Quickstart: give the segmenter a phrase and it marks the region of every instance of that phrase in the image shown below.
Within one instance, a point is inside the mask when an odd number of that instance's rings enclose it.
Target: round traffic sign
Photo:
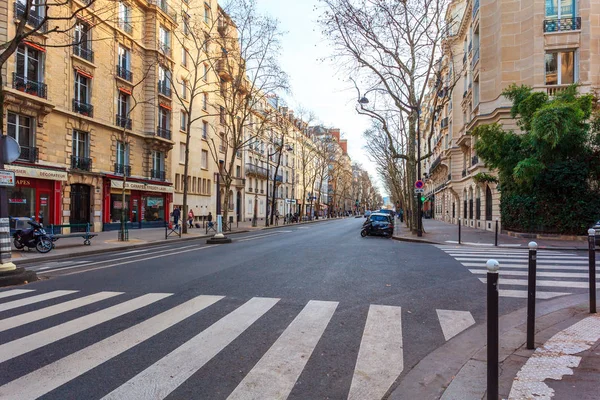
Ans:
[[[422,189],[424,186],[424,182],[421,180],[417,180],[415,183],[415,188],[420,189]]]

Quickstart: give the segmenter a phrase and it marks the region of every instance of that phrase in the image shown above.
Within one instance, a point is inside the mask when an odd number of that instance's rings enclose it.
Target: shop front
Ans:
[[[61,214],[61,194],[63,182],[67,181],[67,172],[63,170],[46,169],[29,167],[17,165],[5,165],[5,169],[15,172],[16,178],[16,186],[7,188],[8,206],[8,212],[10,217],[33,217],[44,225],[56,224],[60,224]]]
[[[121,220],[125,220],[129,229],[138,229],[150,227],[163,227],[169,218],[169,211],[172,200],[173,187],[154,183],[147,183],[143,181],[127,181],[123,191],[123,180],[114,179],[105,179],[104,186],[103,231],[117,230],[120,228]]]

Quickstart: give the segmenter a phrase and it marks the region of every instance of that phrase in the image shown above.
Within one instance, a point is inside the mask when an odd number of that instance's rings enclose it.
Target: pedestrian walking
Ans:
[[[404,214],[403,209],[400,209],[398,213],[399,214],[400,222],[402,223],[404,220]]]
[[[277,209],[275,212],[275,218],[276,226],[278,225],[279,219],[279,212]]]
[[[179,220],[181,216],[181,212],[179,206],[175,206],[174,210],[173,210],[172,214],[174,221],[175,228],[176,230],[179,226]]]
[[[211,228],[213,227],[213,222],[212,224],[213,217],[211,212],[210,211],[207,217],[208,223],[208,227]]]
[[[194,214],[191,208],[188,214],[188,220],[189,228],[193,228],[194,216]]]

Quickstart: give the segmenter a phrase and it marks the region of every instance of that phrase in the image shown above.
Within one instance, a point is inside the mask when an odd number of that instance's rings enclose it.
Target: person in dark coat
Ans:
[[[179,220],[181,216],[181,212],[178,206],[177,205],[174,209],[172,214],[173,216],[175,228],[178,228],[179,226]]]

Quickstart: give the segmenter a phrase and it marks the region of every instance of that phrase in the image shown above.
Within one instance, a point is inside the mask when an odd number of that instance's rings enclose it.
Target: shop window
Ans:
[[[142,198],[142,204],[144,208],[144,212],[143,217],[144,222],[163,221],[165,220],[164,196],[148,196]]]
[[[130,196],[128,195],[125,196],[125,201],[123,204],[123,195],[120,193],[116,194],[111,194],[111,200],[110,219],[112,223],[119,223],[124,216],[126,222],[130,221],[129,220],[128,212],[129,206]]]

